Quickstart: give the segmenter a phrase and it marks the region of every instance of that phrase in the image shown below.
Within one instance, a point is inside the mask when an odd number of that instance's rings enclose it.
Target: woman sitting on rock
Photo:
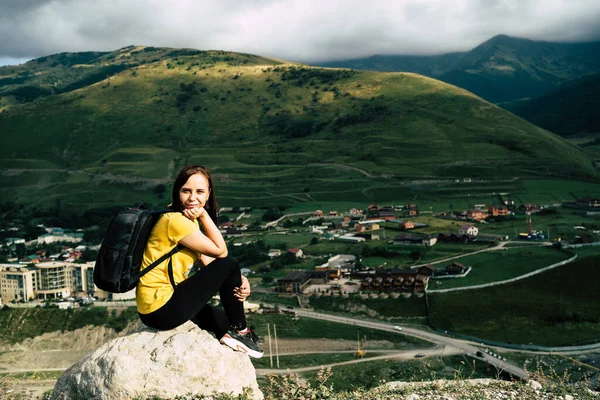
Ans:
[[[236,350],[244,352],[253,357],[262,357],[263,352],[257,344],[258,338],[247,326],[242,302],[251,294],[248,280],[241,275],[238,262],[229,255],[224,239],[216,225],[217,215],[217,204],[212,179],[208,170],[201,166],[191,165],[182,169],[174,183],[170,208],[175,212],[165,213],[154,226],[145,249],[141,270],[179,245],[182,249],[143,276],[138,283],[136,296],[138,312],[143,323],[150,327],[162,330],[170,330],[190,320],[201,328],[214,333],[221,342]],[[212,307],[208,302],[218,292],[223,308]],[[187,276],[194,264],[200,264],[195,274]],[[172,274],[167,266],[172,263]]]

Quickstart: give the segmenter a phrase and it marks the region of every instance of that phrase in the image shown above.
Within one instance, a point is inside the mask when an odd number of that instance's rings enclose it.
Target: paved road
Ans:
[[[529,373],[523,369],[515,365],[486,354],[482,357],[477,357],[476,352],[482,349],[475,344],[467,341],[447,337],[442,335],[413,328],[403,326],[401,331],[394,330],[392,325],[388,323],[382,323],[318,313],[313,311],[294,309],[299,316],[336,322],[358,326],[393,332],[419,338],[448,348],[451,352],[453,348],[464,354],[468,355],[492,365],[501,370],[509,373],[514,376],[524,379],[529,379]],[[420,352],[426,353],[424,350]]]
[[[296,213],[286,214],[279,218],[279,219],[266,223],[265,226],[268,227],[276,226],[280,221],[286,218],[297,216],[311,215],[314,213],[312,212],[299,212],[301,213]]]

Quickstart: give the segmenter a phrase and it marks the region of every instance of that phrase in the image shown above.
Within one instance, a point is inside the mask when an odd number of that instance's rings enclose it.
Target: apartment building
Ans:
[[[0,264],[0,297],[3,303],[14,301],[37,299],[44,300],[74,296],[78,294],[96,294],[97,289],[93,283],[93,271],[94,263],[77,264],[55,261],[27,265],[19,264]]]
[[[22,300],[35,299],[35,291],[37,288],[37,277],[35,267],[27,266],[16,264],[0,264],[0,295],[1,303],[4,304],[13,300],[17,301]]]

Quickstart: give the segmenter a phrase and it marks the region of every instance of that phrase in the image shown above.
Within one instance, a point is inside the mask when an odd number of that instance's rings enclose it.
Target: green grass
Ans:
[[[445,289],[459,287],[465,287],[511,279],[548,266],[572,257],[572,254],[547,247],[527,247],[525,248],[513,248],[484,252],[469,256],[462,257],[448,262],[448,264],[455,261],[472,268],[469,274],[465,278],[449,279],[441,279],[430,281],[430,289]]]
[[[586,380],[591,380],[598,371],[598,364],[600,361],[600,352],[594,352],[575,355],[547,354],[540,354],[504,351],[500,349],[493,349],[494,352],[504,357],[509,361],[515,363],[530,372],[542,374],[550,379],[554,379],[567,376],[569,382],[583,382]]]
[[[29,372],[7,373],[0,373],[0,378],[5,378],[23,380],[57,380],[63,373],[63,371],[27,371]]]
[[[594,343],[600,341],[600,305],[597,301],[597,282],[600,277],[600,255],[579,259],[574,262],[514,283],[482,289],[429,295],[430,323],[436,328],[493,341],[516,344],[535,344],[545,346],[569,346],[588,343]]]
[[[139,317],[134,306],[121,310],[109,310],[104,307],[89,307],[77,309],[63,310],[56,308],[11,308],[6,306],[0,310],[0,324],[3,328],[0,332],[0,340],[5,341],[12,344],[50,332],[59,331],[72,331],[87,325],[102,326],[120,331],[130,322]]]
[[[385,318],[394,321],[402,321],[407,318],[413,319],[426,317],[427,314],[425,298],[413,296],[407,299],[401,296],[396,299],[390,297],[386,299],[364,299],[352,294],[349,298],[323,296],[318,298],[312,296],[309,300],[309,304],[317,310],[322,310],[340,312],[351,315],[366,316],[372,317],[374,312],[376,316]]]
[[[528,241],[522,240],[524,241],[507,243],[504,246],[504,248],[530,248],[547,246],[547,245],[539,241]]]
[[[279,356],[279,368],[289,369],[305,367],[309,367],[349,361],[356,358],[354,352],[342,352],[323,354],[300,354]],[[255,368],[272,368],[270,362],[270,357],[265,355],[263,358],[257,359],[250,359]],[[363,358],[375,357],[381,353],[378,353],[367,351]],[[273,368],[277,368],[276,359],[275,354],[273,357]]]
[[[338,366],[331,369],[333,373],[328,382],[333,385],[334,390],[355,390],[361,388],[369,389],[380,385],[384,382],[405,381],[424,381],[440,379],[457,379],[496,378],[502,374],[494,368],[485,363],[461,356],[447,356],[415,360],[380,360],[353,365]],[[312,372],[302,374],[312,383],[316,381],[316,373]]]
[[[248,321],[249,325],[253,325],[257,334],[262,338],[267,337],[267,322],[271,327],[271,333],[273,336],[273,325],[276,325],[278,338],[299,339],[317,339],[322,338],[335,340],[336,339],[343,339],[353,341],[357,341],[357,329],[349,325],[300,317],[297,321],[290,316],[275,314],[253,314],[248,316]],[[384,341],[389,342],[394,349],[413,349],[427,347],[431,347],[432,343],[398,334],[397,333],[365,328],[360,328],[360,337],[367,336],[369,341]],[[369,351],[377,349],[369,347]]]
[[[303,247],[309,244],[312,238],[316,236],[316,235],[308,233],[296,233],[298,234],[288,233],[290,234],[279,235],[275,235],[271,234],[263,236],[262,239],[266,244],[272,246],[270,247],[276,248],[282,244],[286,244],[290,248],[299,247]]]

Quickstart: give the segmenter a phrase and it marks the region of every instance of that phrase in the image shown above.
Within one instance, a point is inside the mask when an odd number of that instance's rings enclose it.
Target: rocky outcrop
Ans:
[[[573,385],[549,382],[545,386],[534,380],[524,381],[505,381],[493,379],[450,380],[442,380],[423,382],[391,382],[370,391],[368,395],[364,395],[360,397],[347,397],[346,400],[369,400],[373,399],[382,400],[495,400],[504,399],[533,400],[553,400],[600,399],[600,395],[581,385]]]
[[[263,395],[258,388],[254,367],[247,356],[220,344],[215,338],[189,321],[175,330],[167,331],[158,331],[147,328],[137,333],[115,339],[105,344],[67,370],[59,379],[50,399],[71,400],[79,399],[116,400],[157,397],[167,399],[187,395],[193,395],[199,397],[221,393],[240,394],[246,391],[249,399],[262,399]]]

